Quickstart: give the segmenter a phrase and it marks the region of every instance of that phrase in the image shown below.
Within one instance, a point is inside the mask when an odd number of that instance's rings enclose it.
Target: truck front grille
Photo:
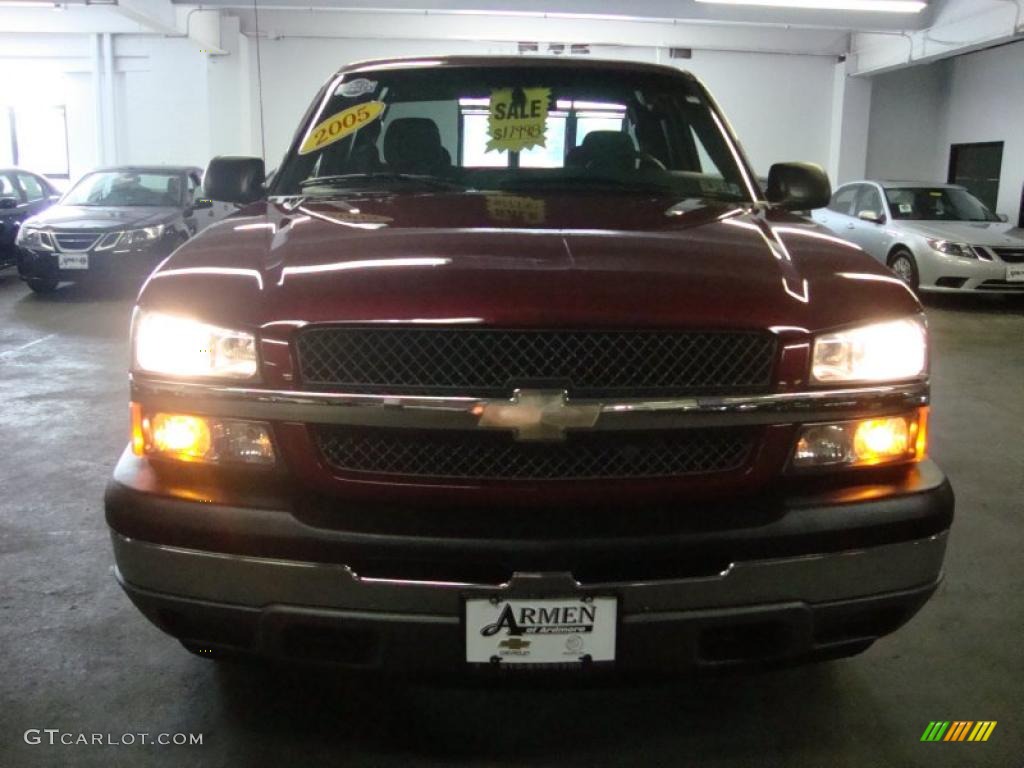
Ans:
[[[385,475],[448,480],[549,480],[661,478],[737,470],[746,464],[756,439],[756,430],[714,428],[632,433],[569,433],[565,442],[518,442],[508,433],[497,431],[448,431],[426,432],[411,430],[318,425],[313,427],[315,439],[327,464],[339,473]]]
[[[776,352],[775,335],[765,332],[574,331],[432,328],[312,327],[299,332],[296,345],[302,387],[386,394],[452,394],[483,397],[508,396],[518,387],[559,387],[578,397],[630,396],[762,391],[770,387]]]

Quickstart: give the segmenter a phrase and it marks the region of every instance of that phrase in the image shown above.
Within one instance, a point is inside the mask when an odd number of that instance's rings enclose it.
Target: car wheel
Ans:
[[[916,293],[919,286],[919,278],[916,263],[912,254],[908,251],[904,249],[899,249],[893,253],[889,260],[889,266],[896,275],[912,290]]]
[[[26,280],[28,286],[33,292],[41,294],[51,293],[57,288],[59,281],[55,279],[37,278],[30,278]]]

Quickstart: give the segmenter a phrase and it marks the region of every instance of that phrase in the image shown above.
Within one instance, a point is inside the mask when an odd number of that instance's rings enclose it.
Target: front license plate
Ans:
[[[613,661],[615,657],[617,616],[617,600],[613,597],[576,597],[560,599],[512,599],[508,600],[470,599],[466,601],[466,658],[469,663],[490,663],[497,659],[503,664],[560,664],[590,660],[595,662]]]
[[[1009,282],[1024,282],[1024,264],[1020,265],[1007,266],[1006,279]]]
[[[58,263],[59,269],[66,270],[87,270],[89,267],[89,258],[88,254],[58,254]]]

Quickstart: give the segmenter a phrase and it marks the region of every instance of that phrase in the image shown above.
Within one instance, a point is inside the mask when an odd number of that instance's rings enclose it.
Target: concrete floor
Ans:
[[[101,501],[104,484],[127,438],[126,338],[131,299],[71,287],[47,299],[34,296],[9,272],[0,272],[0,619],[0,766],[71,765],[358,765],[463,764],[807,766],[1021,766],[1024,759],[1024,623],[1022,534],[1024,524],[1024,300],[979,299],[929,302],[935,342],[933,453],[954,482],[959,504],[942,589],[911,624],[855,659],[807,668],[649,685],[569,690],[555,686],[490,690],[382,683],[305,671],[226,669],[188,654],[141,618],[114,582]],[[34,728],[77,733],[202,732],[204,744],[195,747],[26,745],[23,733]],[[999,723],[987,744],[922,744],[918,740],[930,720],[995,720]]]

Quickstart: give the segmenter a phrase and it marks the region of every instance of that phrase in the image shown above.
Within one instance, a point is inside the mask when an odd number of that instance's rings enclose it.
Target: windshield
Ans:
[[[60,202],[65,205],[92,206],[130,206],[175,207],[182,205],[182,196],[185,185],[182,175],[174,173],[96,172],[83,177],[66,195]]]
[[[326,195],[359,192],[538,189],[572,193],[608,192],[736,201],[750,201],[752,194],[720,124],[697,83],[681,77],[623,69],[568,68],[560,66],[390,68],[345,75],[333,81],[298,135],[294,146],[279,170],[270,193],[276,195]]]
[[[886,195],[893,218],[908,220],[943,221],[982,221],[993,222],[999,219],[983,203],[964,189],[939,187],[935,188],[924,187],[886,188]]]

